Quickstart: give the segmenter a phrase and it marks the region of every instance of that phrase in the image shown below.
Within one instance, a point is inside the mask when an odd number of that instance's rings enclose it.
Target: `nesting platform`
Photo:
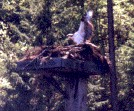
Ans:
[[[57,46],[59,47],[54,46],[50,46],[36,47],[30,50],[26,51],[24,56],[21,60],[17,62],[17,66],[16,71],[22,72],[26,71],[27,72],[32,72],[36,75],[42,77],[49,83],[53,86],[62,94],[65,99],[65,111],[86,111],[87,109],[87,82],[87,78],[91,75],[96,75],[100,74],[100,75],[104,74],[109,73],[109,66],[107,58],[101,55],[100,51],[98,47],[91,43],[87,44],[76,45],[66,46]],[[64,80],[65,84],[64,82],[65,88],[64,86],[63,88],[61,83],[59,83],[57,79],[55,79],[53,75],[65,77],[67,78]]]
[[[109,72],[109,68],[108,59],[107,61],[106,57],[102,56],[98,48],[98,47],[91,43],[87,44],[76,45],[66,46],[63,47],[61,46],[58,47],[54,46],[50,46],[36,47],[32,49],[27,51],[24,56],[21,60],[17,62],[17,66],[16,71],[34,71],[55,72],[63,74],[68,73],[76,73],[88,75],[104,74]]]

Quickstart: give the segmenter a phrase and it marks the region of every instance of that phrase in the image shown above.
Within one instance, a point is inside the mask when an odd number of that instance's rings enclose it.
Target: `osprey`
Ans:
[[[66,36],[70,38],[68,39],[72,39],[77,45],[80,44],[86,43],[85,42],[86,40],[90,40],[88,41],[91,42],[91,38],[93,30],[93,26],[90,20],[91,20],[91,19],[93,15],[93,11],[89,11],[85,14],[87,15],[84,15],[81,19],[80,25],[78,31],[73,34],[69,34]]]

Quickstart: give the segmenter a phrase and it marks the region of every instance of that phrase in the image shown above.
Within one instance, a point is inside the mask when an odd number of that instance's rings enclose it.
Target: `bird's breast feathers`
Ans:
[[[74,33],[73,38],[73,39],[76,44],[80,44],[84,43],[84,38],[85,34],[84,30],[83,32],[81,32],[78,31]]]

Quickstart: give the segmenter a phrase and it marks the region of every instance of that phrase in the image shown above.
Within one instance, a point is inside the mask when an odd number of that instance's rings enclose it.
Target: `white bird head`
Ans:
[[[91,10],[90,9],[87,13],[82,16],[81,21],[85,21],[86,19],[86,21],[90,21],[93,15],[93,11]]]
[[[92,18],[93,14],[93,12],[94,11],[90,10],[86,13],[86,18],[88,21]]]

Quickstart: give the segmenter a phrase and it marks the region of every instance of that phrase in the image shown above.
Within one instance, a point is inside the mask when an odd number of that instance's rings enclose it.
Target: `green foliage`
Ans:
[[[132,15],[132,11],[134,8],[132,7],[132,3],[128,0],[125,0],[121,1],[116,1],[115,4],[114,8],[115,26],[115,36],[117,41],[117,45],[119,46],[124,43],[127,39],[129,39],[130,36],[131,38],[130,33],[131,31],[132,33],[133,29],[133,25],[132,25],[134,21],[134,18],[133,20],[131,13]]]
[[[121,102],[120,105],[121,108],[125,110],[129,110],[134,108],[132,104],[134,104],[134,99],[132,95],[134,94],[134,68],[133,70],[134,66],[134,44],[133,46],[134,42],[134,33],[131,33],[131,38],[121,47],[117,50],[117,64],[118,74],[119,80],[118,78],[119,83],[118,81],[119,89],[119,95],[118,95]],[[123,103],[124,105],[124,106],[122,105]]]
[[[93,1],[87,0],[26,0],[3,0],[0,4],[0,90],[1,94],[0,109],[3,109],[3,111],[21,111],[41,111],[45,110],[58,111],[63,111],[64,100],[61,94],[58,93],[55,89],[42,79],[40,79],[33,74],[25,73],[18,74],[11,71],[11,69],[15,66],[14,62],[20,59],[25,51],[32,46],[41,45],[63,45],[66,41],[66,34],[75,32],[78,28],[81,16],[89,9],[91,9],[95,12],[92,21],[95,28],[93,42],[101,47],[101,50],[103,54],[107,53],[108,48],[107,23],[107,4],[105,0],[97,0]],[[118,98],[119,96],[120,109],[123,111],[134,108],[132,106],[134,98],[132,98],[134,86],[133,75],[134,71],[133,69],[134,65],[133,60],[134,62],[133,54],[134,56],[134,28],[133,23],[134,23],[133,0],[114,0],[114,15],[115,37],[116,48],[117,50],[116,56],[117,60],[118,82],[119,91]],[[92,77],[89,80],[89,95],[88,93],[89,100],[88,102],[89,106],[89,110],[93,111],[98,110],[98,111],[103,110],[110,110],[109,97],[109,81],[108,77],[100,76],[96,78]],[[38,84],[37,80],[42,82],[39,83]]]
[[[108,110],[109,100],[108,96],[110,96],[109,93],[108,87],[110,87],[105,83],[107,78],[106,76],[104,81],[103,78],[101,76],[97,75],[94,76],[92,76],[89,78],[89,82],[88,86],[89,88],[88,93],[89,91],[88,95],[89,99],[88,103],[89,107],[89,110],[93,111],[100,110]],[[107,92],[105,91],[107,88]]]

